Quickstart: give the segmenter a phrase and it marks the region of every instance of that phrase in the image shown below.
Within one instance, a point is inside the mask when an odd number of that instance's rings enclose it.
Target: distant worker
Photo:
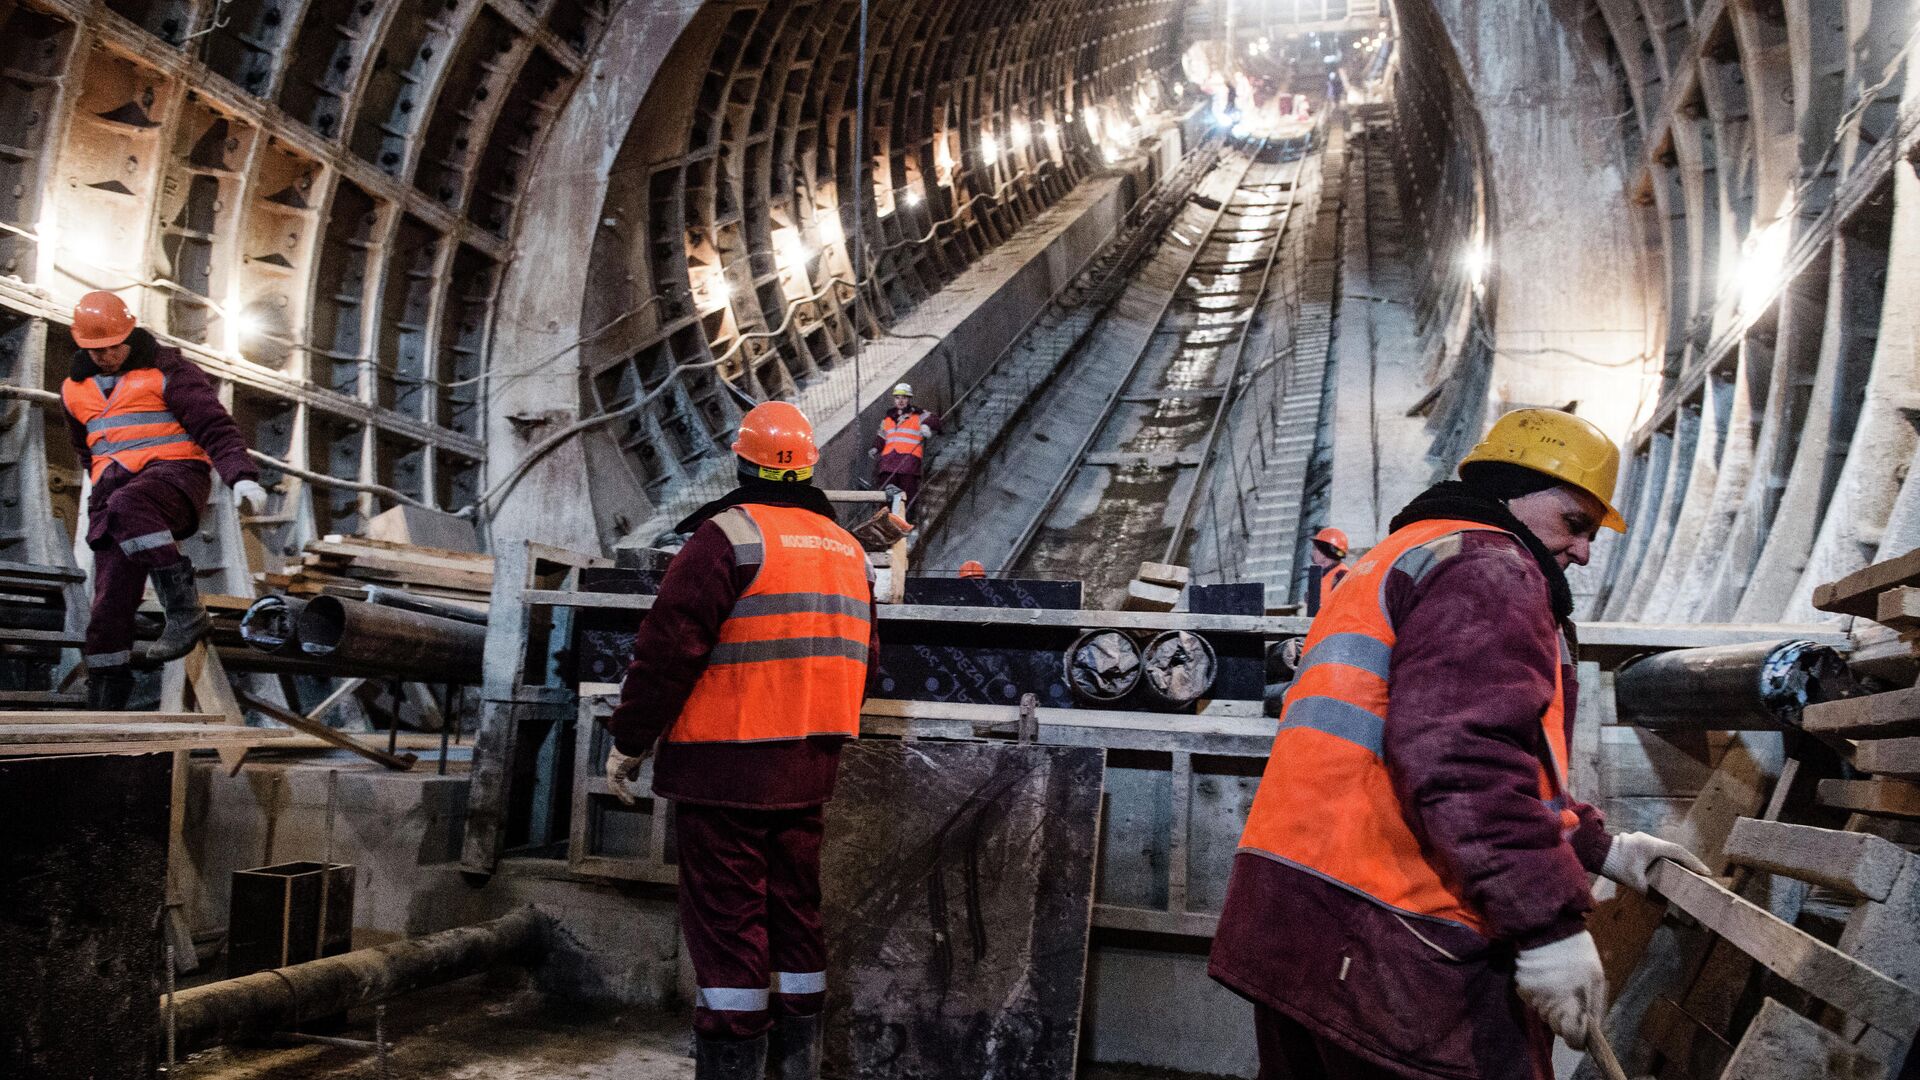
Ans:
[[[159,345],[118,296],[103,290],[83,295],[72,311],[72,336],[78,348],[61,389],[69,434],[78,461],[91,483],[86,540],[94,555],[93,601],[85,641],[89,709],[109,711],[125,710],[132,691],[134,620],[149,576],[166,615],[162,634],[137,659],[155,664],[183,656],[211,630],[211,621],[197,592],[193,567],[176,543],[194,533],[211,491],[211,474],[215,469],[232,488],[234,503],[255,514],[265,509],[267,498],[240,431],[204,373],[175,347]]]
[[[987,575],[984,565],[976,560],[968,560],[961,565],[958,572],[958,577],[965,579],[970,578],[977,578],[984,579]]]
[[[698,985],[694,1016],[697,1080],[813,1080],[818,1074],[826,974],[819,869],[824,805],[832,794],[841,747],[857,734],[870,661],[878,647],[871,574],[862,544],[835,522],[832,505],[811,480],[819,456],[810,422],[792,404],[771,401],[748,412],[733,445],[742,482],[732,493],[699,509],[675,530],[693,534],[671,562],[638,632],[618,705],[606,722],[614,742],[605,770],[615,794],[630,805],[641,763],[658,748],[652,792],[675,803],[680,920]]]
[[[1311,538],[1309,556],[1316,575],[1316,587],[1309,592],[1309,614],[1315,614],[1325,603],[1327,598],[1349,572],[1343,561],[1347,556],[1349,548],[1348,538],[1342,530],[1330,527],[1322,527]]]
[[[929,434],[940,434],[943,426],[939,415],[913,405],[914,392],[910,384],[903,382],[893,387],[893,405],[882,420],[868,456],[877,459],[874,483],[877,488],[896,487],[901,493],[910,512],[917,497],[923,473],[926,440]]]
[[[1598,528],[1626,529],[1611,503],[1619,449],[1594,425],[1564,412],[1528,408],[1503,415],[1460,466],[1461,481],[1436,484],[1407,505],[1314,620],[1236,856],[1209,968],[1211,976],[1252,1001],[1263,1077],[1549,1080],[1553,1034],[1579,1049],[1606,1002],[1606,977],[1587,925],[1592,871],[1644,893],[1652,866],[1664,857],[1703,874],[1708,869],[1686,849],[1643,833],[1609,836],[1598,810],[1572,799],[1567,787],[1567,746],[1575,710],[1575,675],[1567,638],[1573,604],[1565,570],[1585,563]]]

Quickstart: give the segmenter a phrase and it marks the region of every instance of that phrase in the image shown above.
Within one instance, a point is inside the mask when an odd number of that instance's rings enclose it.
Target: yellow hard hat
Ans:
[[[1498,419],[1479,444],[1460,463],[1495,462],[1518,465],[1543,474],[1591,494],[1602,502],[1606,512],[1602,526],[1625,533],[1627,523],[1612,503],[1621,459],[1618,446],[1593,423],[1567,412],[1542,407],[1510,411]]]

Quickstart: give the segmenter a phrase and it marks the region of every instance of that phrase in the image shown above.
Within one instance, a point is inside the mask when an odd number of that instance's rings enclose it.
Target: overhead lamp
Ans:
[[[1483,241],[1475,240],[1462,252],[1461,264],[1475,292],[1483,290],[1491,259],[1490,253]]]
[[[918,207],[923,202],[922,197],[918,191],[909,189],[903,197],[903,201],[907,207],[911,208]]]
[[[1792,208],[1788,205],[1775,220],[1750,232],[1730,273],[1740,313],[1750,317],[1760,312],[1770,303],[1785,281],[1787,257],[1791,239]]]
[[[811,253],[794,228],[783,226],[774,230],[772,238],[777,262],[781,270],[804,279],[807,273],[807,262]]]
[[[838,243],[845,238],[836,207],[827,207],[816,214],[816,227],[823,245],[830,246]]]
[[[980,138],[980,154],[984,163],[988,165],[994,165],[999,158],[1000,148],[997,139],[989,132],[984,132]]]
[[[1016,121],[1010,124],[1009,135],[1012,146],[1018,149],[1026,148],[1030,141],[1030,131],[1028,125],[1023,121]]]

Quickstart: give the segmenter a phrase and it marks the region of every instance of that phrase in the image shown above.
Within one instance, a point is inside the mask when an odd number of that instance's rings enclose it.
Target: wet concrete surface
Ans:
[[[384,1077],[372,1053],[323,1045],[228,1047],[204,1052],[179,1065],[171,1075],[182,1080],[692,1080],[690,1019],[686,1014],[637,1009],[605,1009],[552,1000],[532,990],[480,976],[399,999],[387,1005],[386,1034],[392,1045]],[[1128,1065],[1083,1065],[1076,1073],[1085,1080],[1204,1080],[1204,1075]],[[330,1034],[369,1041],[375,1036],[372,1009],[356,1010],[346,1027]],[[958,1074],[925,1080],[976,1080]]]
[[[687,1080],[694,1075],[688,1017],[643,1009],[603,1009],[557,1001],[511,983],[491,983],[482,976],[408,996],[387,1005],[386,1034],[392,1045],[387,1076],[394,1080]],[[197,1055],[172,1074],[187,1080],[384,1080],[372,1054],[342,1047],[301,1045],[221,1048]],[[369,1041],[374,1037],[373,1009],[355,1010],[346,1028],[328,1034]]]

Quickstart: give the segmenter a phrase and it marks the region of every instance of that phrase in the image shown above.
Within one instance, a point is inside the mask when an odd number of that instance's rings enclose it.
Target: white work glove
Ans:
[[[1650,871],[1655,862],[1663,858],[1670,859],[1685,868],[1698,874],[1711,876],[1710,868],[1686,848],[1644,832],[1634,832],[1615,835],[1601,870],[1602,876],[1644,895],[1649,887]]]
[[[640,769],[646,758],[646,754],[628,756],[614,747],[609,752],[605,775],[615,796],[627,806],[637,805],[637,796],[627,785],[637,779]]]
[[[234,505],[243,512],[257,514],[264,512],[268,504],[268,493],[260,484],[251,479],[244,479],[233,485],[232,493]]]
[[[1606,1001],[1606,976],[1594,941],[1590,933],[1584,930],[1572,936],[1519,952],[1516,959],[1515,985],[1518,996],[1576,1051],[1586,1047],[1589,1020],[1600,1016]]]
[[[880,452],[877,448],[869,448],[866,455],[870,458],[877,458]]]

